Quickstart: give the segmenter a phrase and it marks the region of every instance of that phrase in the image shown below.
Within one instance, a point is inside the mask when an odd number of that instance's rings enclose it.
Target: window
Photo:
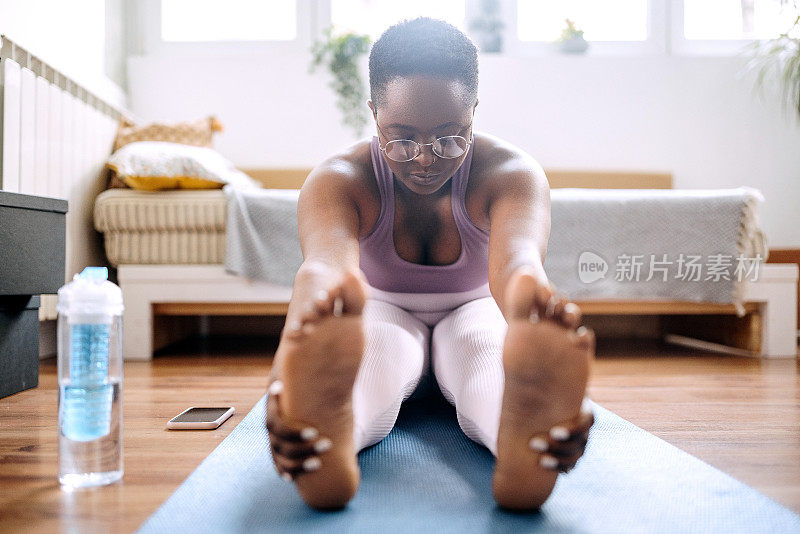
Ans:
[[[553,42],[559,38],[568,18],[584,31],[584,37],[590,44],[588,55],[734,55],[740,52],[747,40],[773,38],[789,29],[800,11],[800,0],[437,0],[405,0],[401,2],[380,0],[138,0],[131,4],[140,16],[143,53],[178,55],[202,55],[307,53],[310,47],[332,23],[338,32],[351,31],[368,34],[374,41],[391,25],[404,19],[426,16],[443,19],[465,31],[483,48],[477,22],[489,11],[494,27],[501,26],[500,37],[490,35],[508,55],[547,55],[557,53]],[[800,26],[794,32],[800,37]]]
[[[785,0],[684,0],[683,34],[686,39],[695,40],[722,40],[767,39],[776,37],[789,29],[797,16],[792,2]]]
[[[428,0],[404,0],[400,2],[388,2],[384,0],[331,0],[330,20],[338,31],[354,31],[368,34],[374,41],[390,26],[404,19],[411,19],[420,16],[425,16],[445,20],[463,30],[465,29],[465,0],[439,0],[435,2]]]
[[[169,42],[237,41],[292,40],[297,37],[296,1],[292,0],[271,1],[255,0],[227,0],[223,2],[216,0],[161,0],[161,40]]]
[[[648,2],[644,0],[607,0],[602,2],[595,0],[563,0],[556,2],[549,0],[517,0],[517,32],[520,41],[543,41],[552,42],[559,38],[565,25],[565,19],[571,19],[584,33],[584,38],[589,41],[646,41],[648,34]]]

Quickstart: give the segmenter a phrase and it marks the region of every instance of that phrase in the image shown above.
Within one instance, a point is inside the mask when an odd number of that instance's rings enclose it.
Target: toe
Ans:
[[[319,319],[319,315],[313,303],[309,303],[311,308],[305,310],[300,317],[300,321],[303,325],[317,321]]]
[[[314,305],[316,312],[321,316],[327,315],[331,313],[332,309],[333,301],[333,297],[330,291],[324,289],[320,289],[315,296]]]
[[[528,319],[533,312],[537,312],[535,298],[535,293],[537,289],[538,283],[532,272],[528,272],[517,270],[511,277],[506,288],[505,295],[506,306],[509,318]]]
[[[539,316],[544,317],[552,316],[556,301],[550,299],[554,299],[554,293],[550,287],[544,284],[538,283],[534,293],[535,303]]]
[[[302,334],[303,323],[300,319],[295,319],[288,322],[285,326],[283,330],[283,336],[290,338],[299,338]]]
[[[585,327],[579,327],[576,331],[577,340],[578,346],[584,349],[590,350],[594,350],[596,341],[594,331]]]
[[[562,324],[568,328],[577,329],[581,322],[582,318],[582,314],[579,307],[574,302],[565,302],[561,316]]]
[[[363,281],[355,273],[347,272],[343,277],[341,285],[341,290],[339,296],[342,300],[342,312],[348,314],[361,314],[366,300],[366,293]]]

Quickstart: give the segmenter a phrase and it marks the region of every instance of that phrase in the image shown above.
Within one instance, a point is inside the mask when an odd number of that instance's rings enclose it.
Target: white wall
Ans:
[[[677,188],[710,188],[749,185],[761,189],[767,200],[760,217],[771,247],[800,247],[800,127],[794,119],[785,116],[776,102],[763,103],[752,92],[750,80],[737,77],[743,61],[735,58],[673,57],[505,57],[486,55],[481,57],[480,101],[475,127],[511,141],[531,153],[544,167],[573,169],[654,170],[672,172]],[[241,167],[311,166],[356,139],[341,127],[333,96],[323,73],[308,74],[308,54],[269,56],[263,54],[235,57],[133,57],[129,59],[130,107],[141,119],[183,120],[216,113],[227,128],[217,139],[217,148]]]
[[[116,0],[110,2],[110,9],[106,10],[106,0],[1,0],[0,5],[0,32],[104,100],[120,108],[125,108],[125,92],[105,74],[106,50],[106,19],[107,11],[112,21],[121,16],[121,3]],[[115,53],[124,54],[122,50],[115,49]]]

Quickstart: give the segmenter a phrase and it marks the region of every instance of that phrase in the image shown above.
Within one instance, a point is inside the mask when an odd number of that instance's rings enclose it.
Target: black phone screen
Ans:
[[[230,410],[230,408],[228,407],[219,408],[206,407],[192,408],[176,417],[171,421],[178,422],[213,422]]]

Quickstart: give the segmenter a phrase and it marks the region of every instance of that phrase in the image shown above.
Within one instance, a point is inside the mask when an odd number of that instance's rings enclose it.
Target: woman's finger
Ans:
[[[580,412],[575,422],[572,434],[576,434],[587,433],[593,425],[595,420],[593,411],[591,407],[591,402],[585,399]]]
[[[283,420],[279,405],[279,398],[281,387],[275,387],[275,384],[283,384],[276,380],[270,387],[267,399],[266,415],[266,426],[268,431],[278,437],[280,440],[294,442],[307,442],[318,438],[318,431],[312,427],[300,427],[290,426]]]
[[[579,415],[567,422],[551,427],[548,433],[551,441],[559,441],[564,442],[572,440],[584,434],[587,434],[594,423],[594,415],[591,409],[591,405],[587,398],[585,399]]]
[[[332,444],[330,439],[323,437],[312,443],[306,442],[299,443],[295,442],[284,442],[276,441],[275,445],[276,453],[290,459],[304,459],[324,452],[330,449]]]
[[[274,459],[276,467],[281,474],[286,473],[290,474],[293,478],[301,474],[317,470],[322,465],[319,457],[315,456],[302,460],[295,460],[286,458],[278,454]]]
[[[540,458],[540,467],[554,471],[566,472],[572,469],[577,463],[581,455],[575,455],[565,458],[557,458],[549,454],[543,454]]]
[[[570,457],[574,455],[582,455],[585,450],[588,440],[584,437],[580,436],[565,442],[551,441],[546,452],[561,459],[565,457]]]

